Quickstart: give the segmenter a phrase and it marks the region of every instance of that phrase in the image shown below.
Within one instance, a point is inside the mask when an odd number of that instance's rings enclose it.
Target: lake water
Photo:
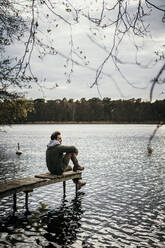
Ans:
[[[83,173],[83,179],[87,182],[86,186],[81,189],[76,198],[74,185],[71,180],[66,183],[66,197],[63,199],[63,192],[62,183],[46,186],[35,190],[30,194],[29,201],[29,208],[32,214],[28,217],[24,217],[24,193],[18,194],[18,211],[14,219],[9,216],[12,214],[12,197],[3,198],[0,203],[0,247],[43,247],[47,248],[58,247],[131,247],[165,247],[165,126],[160,128],[152,141],[153,153],[150,157],[147,153],[147,144],[150,136],[155,128],[155,125],[14,125],[11,127],[6,127],[6,133],[0,133],[0,182],[10,179],[24,177],[47,172],[45,161],[45,151],[50,135],[54,130],[58,130],[62,132],[63,140],[63,144],[68,145],[75,145],[79,150],[79,164],[86,167]],[[23,153],[19,158],[15,153],[18,141],[20,144]],[[39,209],[41,201],[47,205],[45,213]]]

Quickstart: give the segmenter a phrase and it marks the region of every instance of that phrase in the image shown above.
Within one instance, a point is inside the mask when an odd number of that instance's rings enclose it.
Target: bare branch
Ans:
[[[153,95],[153,91],[155,87],[156,83],[158,83],[160,77],[165,69],[165,62],[164,64],[161,68],[157,75],[154,79],[150,90],[150,101],[152,101]]]
[[[150,0],[145,0],[146,2],[147,3],[153,7],[159,10],[159,11],[163,11],[164,13],[165,9],[160,8],[158,7],[154,4],[149,1]]]

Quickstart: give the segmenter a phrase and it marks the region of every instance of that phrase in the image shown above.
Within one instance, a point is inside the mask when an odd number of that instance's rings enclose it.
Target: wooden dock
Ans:
[[[81,172],[78,172],[68,171],[59,176],[53,175],[49,173],[44,174],[36,175],[33,177],[29,177],[11,180],[7,182],[0,183],[0,198],[7,197],[5,196],[13,195],[13,207],[14,213],[17,209],[16,205],[17,201],[16,194],[20,192],[25,192],[25,203],[26,211],[27,215],[29,213],[28,206],[28,193],[33,191],[36,187],[37,188],[51,184],[54,184],[59,182],[63,182],[63,190],[64,196],[66,193],[66,181],[69,180],[74,179],[76,188],[76,194],[77,192],[77,183],[80,178],[81,180]]]

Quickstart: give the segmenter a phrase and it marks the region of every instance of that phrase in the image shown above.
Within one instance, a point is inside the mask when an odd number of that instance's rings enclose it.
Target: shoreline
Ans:
[[[35,124],[61,124],[59,125],[66,124],[106,124],[104,125],[109,124],[122,124],[120,125],[129,124],[127,125],[132,124],[143,124],[154,125],[154,124],[156,125],[160,123],[161,122],[155,122],[157,121],[153,122],[150,121],[146,122],[118,122],[102,121],[89,121],[91,122],[86,121],[82,122],[83,121],[78,122],[74,121],[66,121],[62,122],[52,121],[36,121],[34,122],[17,123],[14,123],[10,125],[16,124],[20,124],[25,125],[32,124],[36,125]]]

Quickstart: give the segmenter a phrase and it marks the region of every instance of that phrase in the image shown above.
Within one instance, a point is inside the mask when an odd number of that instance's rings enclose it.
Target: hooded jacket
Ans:
[[[64,163],[63,158],[64,157],[63,153],[74,153],[78,152],[77,148],[74,146],[67,146],[61,145],[58,141],[54,140],[52,140],[48,143],[46,153],[46,161],[47,167],[50,172],[51,173],[57,175],[61,175],[64,171],[67,165]]]

